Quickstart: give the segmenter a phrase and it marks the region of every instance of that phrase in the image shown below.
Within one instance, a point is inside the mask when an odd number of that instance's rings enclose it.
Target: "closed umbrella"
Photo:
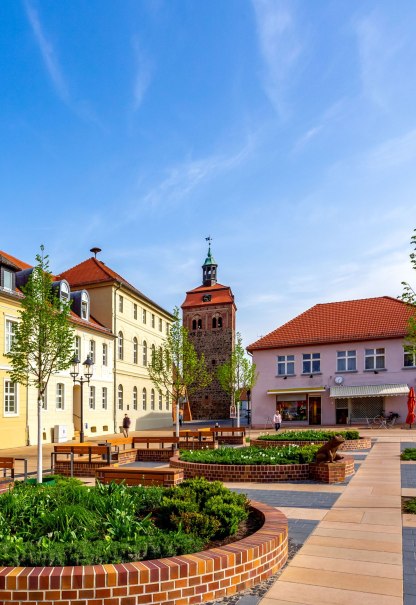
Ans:
[[[416,417],[415,411],[416,403],[414,388],[412,386],[409,391],[407,404],[408,406],[408,414],[406,419],[406,423],[410,425],[410,430],[412,425],[415,421]]]

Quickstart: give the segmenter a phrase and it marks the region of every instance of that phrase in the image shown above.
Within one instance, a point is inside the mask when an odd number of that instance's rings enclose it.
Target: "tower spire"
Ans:
[[[203,271],[203,286],[214,286],[217,282],[217,265],[212,255],[211,250],[211,244],[212,240],[211,235],[205,238],[208,243],[208,250],[207,257],[202,267]]]

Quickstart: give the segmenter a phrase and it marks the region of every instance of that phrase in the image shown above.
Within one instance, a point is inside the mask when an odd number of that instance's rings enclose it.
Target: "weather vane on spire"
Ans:
[[[210,236],[209,236],[204,239],[208,242],[209,242],[209,246],[212,240],[212,237]]]

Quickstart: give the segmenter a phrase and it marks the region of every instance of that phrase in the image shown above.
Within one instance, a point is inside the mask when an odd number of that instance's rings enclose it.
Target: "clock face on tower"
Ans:
[[[211,295],[209,294],[204,294],[202,298],[203,302],[207,302],[211,301]]]

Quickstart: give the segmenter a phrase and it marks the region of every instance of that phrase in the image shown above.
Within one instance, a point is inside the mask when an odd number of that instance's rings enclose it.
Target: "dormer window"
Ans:
[[[69,286],[66,282],[62,281],[60,287],[60,300],[63,302],[68,302],[70,297],[70,291]]]
[[[14,290],[14,272],[8,270],[4,268],[2,270],[2,284],[3,288],[7,290],[12,291]]]
[[[89,320],[89,298],[88,293],[84,291],[82,294],[81,299],[81,318],[85,320]]]

